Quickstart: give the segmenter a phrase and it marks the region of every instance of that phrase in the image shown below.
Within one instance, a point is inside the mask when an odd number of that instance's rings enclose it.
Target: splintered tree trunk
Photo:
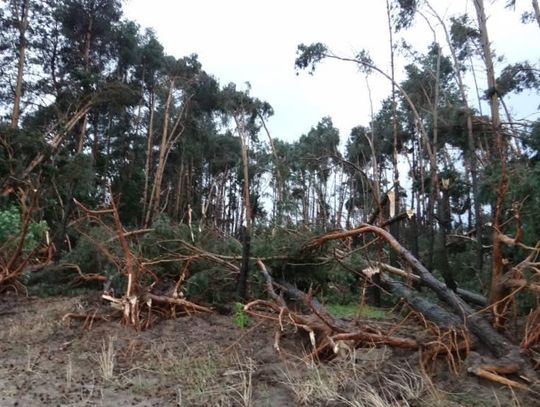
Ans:
[[[436,260],[435,262],[438,268],[441,273],[446,284],[452,290],[456,291],[457,287],[452,270],[449,263],[447,251],[447,232],[450,227],[451,221],[451,217],[449,199],[449,180],[443,179],[441,187],[442,197],[439,197],[438,213],[439,223],[439,227],[437,233]]]
[[[506,150],[506,142],[501,129],[501,125],[499,113],[499,96],[497,92],[497,87],[490,43],[487,28],[487,23],[483,0],[475,0],[474,3],[476,9],[478,24],[480,31],[480,38],[483,57],[486,69],[488,86],[489,101],[491,112],[491,122],[493,134],[495,137],[495,150],[492,154],[492,158],[493,162],[499,161],[501,168],[500,178],[497,190],[497,194],[493,216],[492,253],[492,270],[491,281],[490,302],[493,306],[493,311],[495,318],[495,325],[499,326],[504,324],[503,315],[503,311],[506,307],[507,300],[505,300],[506,292],[502,287],[501,281],[502,281],[504,270],[503,245],[497,234],[501,230],[503,222],[504,201],[508,187],[507,163]]]
[[[263,116],[259,112],[258,116],[260,120],[267,135],[269,142],[272,154],[274,160],[276,183],[276,193],[277,200],[276,204],[277,208],[277,225],[281,224],[283,211],[284,191],[285,189],[283,177],[281,173],[280,166],[281,163],[276,151],[274,142],[272,137],[269,131]]]
[[[390,54],[391,70],[392,96],[392,123],[393,145],[392,155],[393,177],[393,188],[395,195],[395,199],[393,202],[394,208],[391,209],[391,213],[396,215],[400,213],[399,196],[400,183],[399,182],[398,153],[398,134],[397,111],[396,92],[395,73],[394,52],[393,29],[391,19],[390,1],[388,0],[386,2],[389,35],[390,39]],[[391,233],[399,240],[399,222],[396,222],[391,225]],[[391,264],[396,266],[396,259],[393,253],[391,255]]]
[[[149,120],[148,126],[147,137],[146,159],[145,162],[145,179],[143,197],[143,224],[146,224],[146,216],[148,208],[149,202],[149,198],[150,176],[152,168],[153,149],[154,119],[155,99],[155,95],[153,89],[150,93]]]
[[[49,144],[49,149],[40,151],[28,165],[27,165],[22,174],[22,179],[26,179],[30,174],[50,156],[53,155],[65,139],[67,133],[73,129],[76,126],[80,119],[88,113],[92,106],[92,102],[91,101],[73,114],[70,119],[63,125],[63,129],[55,134]]]
[[[247,282],[249,274],[249,264],[251,236],[251,225],[252,217],[249,192],[249,173],[248,150],[243,118],[235,116],[235,120],[240,139],[244,182],[243,187],[243,191],[244,221],[241,227],[242,235],[242,262],[237,287],[237,294],[240,299],[245,300],[247,299]]]
[[[19,39],[18,52],[17,77],[15,87],[13,107],[11,121],[11,128],[14,129],[18,128],[20,113],[20,107],[22,96],[22,91],[24,75],[24,69],[26,58],[26,46],[27,48],[26,34],[28,26],[29,0],[24,0],[21,4],[21,11],[18,23]]]
[[[161,200],[161,187],[165,166],[165,160],[167,153],[167,147],[169,135],[169,128],[170,112],[173,90],[175,81],[172,79],[169,86],[169,90],[166,102],[163,123],[163,128],[160,147],[159,156],[154,179],[145,218],[145,225],[149,225],[159,215]],[[146,152],[151,154],[151,144],[150,136]],[[149,154],[147,157],[147,164],[149,158]]]

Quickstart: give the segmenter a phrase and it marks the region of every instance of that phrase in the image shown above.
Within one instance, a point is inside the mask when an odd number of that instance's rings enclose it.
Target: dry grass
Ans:
[[[230,373],[237,378],[237,383],[229,386],[234,398],[238,404],[244,407],[251,407],[253,404],[253,373],[256,368],[254,361],[249,356],[246,360],[242,360],[240,356],[236,354],[235,357],[237,370]]]
[[[68,356],[66,366],[66,390],[68,393],[71,389],[72,384],[73,380],[73,366],[72,361],[71,354],[68,354]]]
[[[290,370],[283,371],[284,383],[293,393],[297,402],[303,405],[324,405],[330,402],[337,402],[344,405],[356,407],[368,407],[408,406],[419,401],[426,390],[425,378],[408,368],[393,366],[389,369],[392,373],[378,373],[372,369],[368,370],[358,366],[353,362],[348,361],[339,365],[325,365],[312,362],[306,363],[303,374],[299,374],[297,369],[294,373]]]
[[[142,361],[144,370],[161,376],[174,377],[178,382],[174,396],[174,403],[178,406],[203,405],[228,406],[242,406],[249,407],[253,406],[253,374],[256,369],[254,361],[250,358],[237,355],[223,355],[219,349],[207,349],[201,352],[198,348],[188,346],[172,349],[162,346],[153,346]]]
[[[114,343],[116,339],[113,337],[108,337],[107,343],[104,339],[102,345],[102,349],[97,358],[100,374],[104,381],[110,381],[114,376],[115,359],[116,355],[114,347]]]

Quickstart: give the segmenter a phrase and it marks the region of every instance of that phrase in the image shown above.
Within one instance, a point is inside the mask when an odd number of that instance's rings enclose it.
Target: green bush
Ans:
[[[23,223],[19,208],[13,205],[12,205],[0,211],[0,238],[2,254],[8,253],[16,248],[22,231]],[[46,231],[48,231],[48,224],[44,221],[37,222],[31,221],[24,239],[23,253],[28,254],[39,246],[43,241]]]

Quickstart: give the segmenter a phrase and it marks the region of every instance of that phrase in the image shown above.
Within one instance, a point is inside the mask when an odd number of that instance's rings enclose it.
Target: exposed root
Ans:
[[[274,348],[279,351],[281,334],[287,325],[293,327],[295,331],[300,330],[308,334],[313,349],[308,358],[332,358],[344,348],[354,348],[362,346],[376,346],[385,345],[407,349],[417,349],[421,346],[416,339],[397,337],[366,326],[361,329],[346,322],[336,319],[316,300],[312,298],[311,292],[306,294],[285,283],[275,283],[263,263],[259,259],[258,265],[266,281],[267,290],[274,301],[256,300],[244,305],[244,311],[253,317],[270,320],[276,322],[279,328],[274,337]],[[275,288],[279,289],[287,296],[300,300],[312,313],[306,314],[295,312],[288,308],[283,297],[276,293]]]

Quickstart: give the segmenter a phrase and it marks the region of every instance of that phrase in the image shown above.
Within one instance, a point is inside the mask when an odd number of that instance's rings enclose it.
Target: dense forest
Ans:
[[[60,296],[99,292],[109,308],[120,311],[118,319],[142,331],[161,318],[228,308],[240,315],[290,324],[313,337],[313,354],[326,359],[337,353],[340,343],[376,343],[401,348],[423,348],[429,358],[438,355],[456,363],[473,348],[482,351],[489,362],[470,364],[469,372],[518,390],[535,386],[540,353],[540,119],[515,120],[511,101],[515,94],[529,95],[531,104],[539,104],[540,72],[538,50],[531,50],[531,60],[501,62],[496,56],[486,24],[487,5],[477,0],[470,15],[442,16],[424,0],[387,0],[388,52],[391,70],[382,69],[364,49],[356,55],[337,55],[323,43],[299,44],[290,69],[316,78],[318,63],[355,64],[368,83],[375,76],[386,78],[390,92],[380,106],[372,105],[371,121],[356,125],[344,139],[330,117],[323,117],[294,142],[274,138],[267,120],[275,113],[271,105],[232,83],[224,84],[204,69],[196,54],[179,57],[167,54],[155,32],[123,17],[121,0],[5,0],[0,7],[0,295]],[[323,304],[369,304],[375,307],[391,307],[398,302],[437,327],[437,338],[428,345],[392,333],[354,327],[330,314]],[[425,24],[435,38],[427,49],[417,49],[397,39],[414,24]],[[533,1],[522,22],[540,26],[539,2]],[[395,73],[396,59],[406,60],[404,75]],[[88,316],[65,309],[73,320]],[[505,13],[514,14],[511,0]],[[92,319],[106,318],[94,312]]]

